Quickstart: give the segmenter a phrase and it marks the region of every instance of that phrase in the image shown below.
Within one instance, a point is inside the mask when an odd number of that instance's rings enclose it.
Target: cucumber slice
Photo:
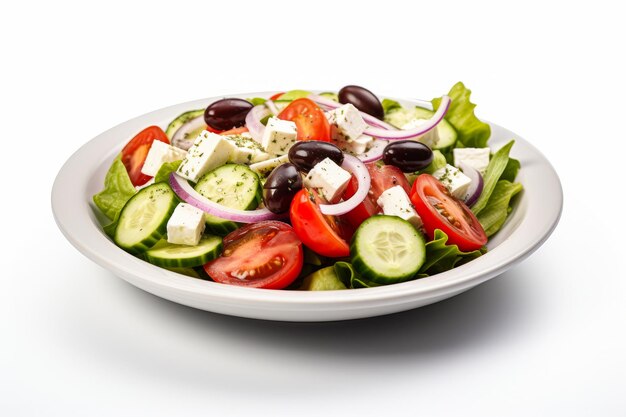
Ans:
[[[158,244],[146,251],[145,256],[146,260],[154,265],[171,268],[193,267],[202,265],[216,258],[220,255],[222,248],[222,238],[215,236],[203,236],[197,246],[180,245],[164,242]]]
[[[434,111],[419,107],[415,107],[409,109],[399,108],[388,113],[385,117],[385,121],[399,128],[411,121],[415,119],[429,119],[434,115]],[[436,127],[439,139],[433,149],[444,149],[452,146],[455,144],[457,137],[456,129],[444,118]]]
[[[204,114],[205,109],[197,109],[199,110],[194,110],[183,113],[174,119],[168,126],[165,133],[171,141],[176,131],[183,125],[193,119],[199,116]]]
[[[226,164],[211,171],[201,177],[195,187],[196,191],[210,200],[230,208],[244,210],[252,210],[257,208],[262,198],[262,188],[258,175],[247,166],[239,164]],[[237,223],[206,214],[206,232],[220,236],[224,236],[238,228]]]
[[[163,182],[154,184],[142,189],[132,197],[128,201],[121,211],[117,226],[115,230],[114,241],[119,246],[130,253],[139,254],[150,248],[164,236],[166,232],[167,223],[178,203],[176,195],[167,183]]]
[[[406,281],[414,278],[425,260],[425,241],[421,234],[408,222],[396,216],[376,215],[368,219],[361,224],[352,240],[351,247],[351,262],[356,271],[365,279],[381,284],[389,284]]]

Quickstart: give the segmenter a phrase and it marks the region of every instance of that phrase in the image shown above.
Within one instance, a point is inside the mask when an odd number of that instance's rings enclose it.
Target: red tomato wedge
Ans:
[[[303,252],[302,243],[292,228],[285,223],[277,221],[263,221],[261,222],[248,224],[227,235],[223,240],[223,251],[220,257],[204,265],[204,269],[211,278],[217,282],[234,285],[270,289],[281,289],[286,287],[298,277],[303,265]]]
[[[223,131],[217,131],[216,133],[220,134],[221,135],[235,135],[247,132],[249,132],[249,129],[246,127],[237,127],[239,128],[234,128],[229,130]]]
[[[424,228],[429,238],[433,239],[435,230],[440,229],[448,235],[448,244],[455,244],[463,251],[471,251],[479,249],[487,243],[487,237],[480,223],[470,209],[461,201],[450,195],[446,187],[434,177],[428,174],[421,174],[416,179],[411,190],[410,198],[418,214],[422,218]]]
[[[379,213],[379,206],[373,202],[369,196],[364,199],[365,200],[352,210],[341,217],[355,228],[359,227],[361,223],[373,215]],[[343,199],[346,200],[352,197],[358,189],[358,180],[353,175],[343,195]]]
[[[310,99],[306,98],[301,98],[295,100],[282,110],[277,117],[283,120],[287,120],[295,122],[297,130],[297,140],[316,140],[329,142],[331,138],[330,135],[330,125],[322,109]]]
[[[273,101],[279,99],[284,93],[285,92],[281,92],[277,93],[271,96],[271,97],[268,99]]]
[[[332,217],[323,215],[319,208],[319,198],[316,192],[303,189],[295,195],[290,207],[290,218],[294,230],[302,242],[312,250],[321,255],[331,257],[344,257],[349,256],[350,252],[349,245],[340,235],[340,228]]]
[[[131,181],[134,186],[139,186],[144,184],[149,181],[152,177],[141,173],[141,170],[153,141],[158,140],[169,144],[170,142],[164,131],[159,126],[150,126],[140,132],[128,142],[121,152],[121,160],[124,164],[128,172]]]

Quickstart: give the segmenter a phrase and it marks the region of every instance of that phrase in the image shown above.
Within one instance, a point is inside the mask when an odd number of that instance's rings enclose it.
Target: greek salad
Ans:
[[[379,97],[363,87],[349,85],[336,92],[316,94],[301,90],[282,92],[269,97],[223,98],[203,109],[191,109],[175,118],[165,129],[150,125],[129,140],[111,166],[104,181],[104,189],[92,198],[96,206],[110,221],[103,228],[117,246],[147,262],[189,276],[225,284],[270,289],[311,290],[334,290],[380,286],[431,276],[469,262],[485,253],[488,239],[500,230],[512,208],[512,198],[522,190],[522,184],[514,182],[521,163],[509,156],[514,140],[499,149],[489,148],[490,126],[476,118],[468,89],[459,82],[445,95],[432,100],[432,108],[402,106],[398,101]]]

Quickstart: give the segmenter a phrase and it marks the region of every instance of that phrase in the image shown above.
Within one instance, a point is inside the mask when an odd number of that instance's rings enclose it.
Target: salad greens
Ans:
[[[480,256],[486,252],[485,248],[469,252],[464,252],[458,249],[458,245],[447,244],[448,237],[442,230],[436,229],[434,239],[426,243],[426,261],[420,270],[421,274],[431,275],[446,271],[451,269],[458,265],[465,263]]]
[[[496,233],[502,226],[511,210],[510,203],[511,198],[524,189],[520,183],[513,183],[507,180],[498,180],[484,209],[476,216],[484,229],[487,236],[489,237]]]
[[[93,200],[96,206],[111,220],[116,221],[122,209],[126,203],[136,192],[136,190],[131,181],[127,172],[126,168],[122,162],[120,157],[116,157],[105,177],[103,191],[93,196]]]
[[[487,168],[485,175],[483,176],[484,182],[483,190],[479,198],[471,209],[477,215],[487,206],[489,199],[498,181],[505,170],[509,162],[509,153],[514,143],[513,139],[496,152],[492,157]]]

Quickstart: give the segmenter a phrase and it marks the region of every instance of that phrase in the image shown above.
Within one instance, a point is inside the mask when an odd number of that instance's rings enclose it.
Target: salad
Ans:
[[[352,85],[337,91],[318,94],[300,90],[277,93],[270,97],[226,98],[211,103],[207,108],[192,109],[176,117],[165,129],[150,125],[129,140],[112,164],[104,180],[104,189],[92,198],[96,206],[110,221],[103,228],[117,246],[145,261],[191,277],[232,285],[271,289],[306,290],[334,290],[380,286],[423,278],[457,267],[486,253],[487,240],[501,228],[512,209],[512,198],[523,189],[515,180],[521,163],[509,156],[514,140],[499,149],[489,148],[490,126],[476,118],[469,91],[460,81],[445,95],[432,100],[432,109],[405,106],[386,98],[382,100],[365,88]]]

